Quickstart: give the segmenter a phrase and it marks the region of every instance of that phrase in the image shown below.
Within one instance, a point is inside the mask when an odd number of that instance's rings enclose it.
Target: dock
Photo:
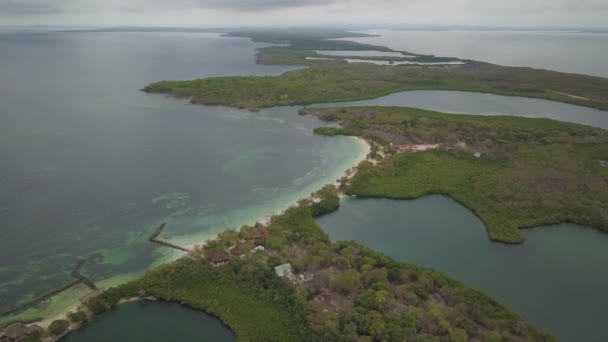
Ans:
[[[173,244],[159,239],[158,238],[163,231],[166,226],[166,223],[162,223],[149,237],[148,239],[149,241],[163,246],[166,247],[178,250],[188,253],[192,252],[192,251],[184,247]]]

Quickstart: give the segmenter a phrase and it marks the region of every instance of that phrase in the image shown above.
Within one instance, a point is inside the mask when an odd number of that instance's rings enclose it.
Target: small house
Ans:
[[[229,263],[229,261],[230,257],[226,251],[220,251],[212,254],[210,258],[210,264],[214,267],[216,267],[224,265]]]
[[[264,229],[263,229],[255,232],[254,238],[255,244],[260,245],[264,243],[267,239],[270,234],[268,230]]]
[[[415,152],[415,150],[413,146],[409,145],[393,145],[393,146],[397,152],[402,153],[411,153]]]
[[[287,263],[275,267],[275,273],[278,277],[293,276],[291,264]]]
[[[247,241],[243,242],[239,242],[231,251],[231,255],[242,257],[253,250],[256,246],[250,241]]]

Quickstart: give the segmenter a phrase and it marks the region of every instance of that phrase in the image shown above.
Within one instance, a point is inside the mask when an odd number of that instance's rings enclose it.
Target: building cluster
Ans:
[[[242,258],[249,254],[260,252],[265,250],[265,248],[262,244],[268,237],[269,233],[265,230],[262,230],[255,233],[254,240],[246,240],[240,241],[232,248],[228,251],[223,250],[213,253],[209,258],[210,264],[214,267],[222,266],[228,264],[232,257],[237,257]]]
[[[253,240],[244,240],[240,241],[233,247],[227,250],[223,250],[212,253],[209,257],[210,264],[214,267],[219,267],[230,263],[231,258],[242,258],[251,254],[264,251],[265,247],[261,244],[269,237],[269,232],[265,230],[261,230],[255,233],[255,236]],[[275,274],[281,278],[287,278],[295,285],[306,283],[314,280],[314,274],[307,272],[296,274],[293,273],[291,264],[287,263],[275,267]]]
[[[393,148],[399,153],[411,153],[415,152],[415,150],[412,145],[392,145]]]
[[[314,280],[314,274],[306,272],[298,274],[297,275],[293,273],[291,264],[287,263],[275,267],[275,274],[281,278],[286,277],[295,285],[305,283]]]
[[[441,146],[440,144],[395,144],[391,143],[391,147],[399,153],[414,153],[419,151],[423,151],[437,148]]]
[[[390,146],[398,153],[414,153],[420,151],[424,151],[438,148],[442,145],[438,144],[424,144],[418,145],[404,144],[406,145],[400,144],[395,144],[391,143]],[[472,155],[476,158],[481,158],[482,154],[478,150]],[[449,146],[444,146],[443,149],[448,152],[452,152],[453,148]],[[457,146],[461,148],[465,148],[466,144],[462,143],[458,143]]]

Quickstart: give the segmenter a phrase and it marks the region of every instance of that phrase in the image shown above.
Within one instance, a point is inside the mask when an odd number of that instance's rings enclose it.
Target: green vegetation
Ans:
[[[296,299],[292,290],[275,277],[271,269],[254,262],[248,263],[237,258],[231,261],[231,265],[221,268],[212,268],[205,259],[183,258],[174,263],[150,272],[140,280],[109,290],[92,301],[88,305],[90,309],[102,306],[107,310],[115,305],[122,299],[136,296],[137,292],[142,289],[146,290],[147,294],[168,301],[179,302],[219,317],[234,330],[240,341],[301,341],[314,334],[308,329],[304,308]]]
[[[169,301],[179,302],[217,316],[233,329],[239,339],[245,341],[465,341],[469,340],[496,341],[532,340],[537,341],[553,341],[553,337],[539,332],[489,297],[435,271],[399,262],[352,242],[331,242],[325,232],[317,225],[312,216],[314,203],[332,201],[337,193],[335,188],[327,187],[278,216],[274,216],[268,226],[245,226],[239,231],[229,231],[205,247],[182,259],[149,272],[141,279],[109,290],[87,302],[88,310],[100,313],[116,305],[120,300],[145,294]],[[244,258],[232,258],[229,264],[221,267],[210,267],[207,257],[221,246],[226,249],[240,241],[250,241],[265,231],[265,251],[248,255]],[[309,272],[314,274],[314,281],[295,285],[287,279],[276,278],[273,267],[286,262],[292,263],[294,273]]]
[[[62,334],[70,327],[70,323],[68,321],[64,320],[55,320],[49,325],[48,329],[51,334],[57,336]]]
[[[448,195],[474,211],[485,223],[491,239],[511,243],[520,243],[525,239],[519,228],[564,222],[572,222],[608,230],[608,168],[602,166],[601,161],[608,158],[608,132],[597,128],[545,119],[535,119],[507,116],[484,116],[445,114],[410,108],[386,107],[357,107],[353,108],[305,109],[301,114],[313,114],[323,120],[340,122],[343,128],[322,128],[315,130],[318,134],[360,136],[384,145],[389,156],[375,165],[367,161],[360,165],[357,174],[346,189],[347,193],[363,197],[382,197],[398,199],[413,198],[435,193]],[[424,152],[396,154],[387,146],[389,142],[397,144],[441,144],[440,148]],[[481,158],[474,158],[474,152],[481,152]]]
[[[68,313],[68,317],[71,323],[75,324],[79,324],[87,321],[88,319],[88,317],[86,313],[82,311],[78,311],[76,312],[72,312]]]
[[[364,63],[346,64],[340,57],[320,55],[313,50],[368,50],[393,51],[388,48],[350,42],[324,39],[349,36],[343,32],[330,32],[322,35],[319,31],[300,34],[288,30],[275,32],[238,32],[230,34],[266,42],[288,42],[291,46],[261,48],[258,53],[258,62],[266,64],[307,65],[307,68],[286,73],[278,76],[234,77],[219,77],[186,81],[163,81],[148,85],[142,90],[153,93],[164,93],[178,97],[190,98],[193,104],[222,105],[253,110],[271,106],[348,101],[376,98],[396,92],[410,90],[457,90],[548,99],[601,109],[608,109],[608,79],[521,67],[506,67],[472,61],[462,65],[448,67],[407,65],[403,66],[383,66]],[[451,61],[456,59],[421,55],[407,60],[425,62]],[[393,61],[407,59],[391,57],[374,57],[370,59]],[[330,57],[336,60],[307,60],[306,57]]]
[[[125,299],[144,293],[164,300],[179,302],[213,314],[230,326],[241,341],[548,341],[554,338],[539,332],[491,298],[433,270],[399,262],[352,242],[332,242],[312,218],[339,209],[338,191],[330,185],[271,220],[270,225],[245,226],[240,231],[228,230],[188,257],[151,271],[139,280],[109,290],[87,302],[87,313],[101,314]],[[491,239],[515,243],[524,240],[518,228],[568,220],[608,230],[608,170],[601,162],[608,159],[607,132],[593,128],[547,120],[441,114],[409,108],[365,108],[311,109],[301,112],[341,123],[342,127],[315,129],[318,134],[362,136],[373,142],[371,155],[377,164],[363,161],[352,181],[345,178],[342,186],[350,194],[372,197],[411,198],[433,193],[448,194],[473,210],[486,222]],[[344,32],[296,32],[289,30],[271,33],[262,30],[253,32],[241,31],[229,34],[266,42],[290,43],[288,47],[270,47],[259,50],[258,63],[304,65],[309,67],[274,77],[220,77],[187,81],[163,81],[147,86],[144,91],[188,98],[195,104],[220,105],[256,110],[262,107],[369,99],[404,90],[435,89],[472,91],[550,99],[608,110],[607,79],[526,68],[512,68],[470,61],[465,65],[450,67],[412,66],[383,66],[305,59],[322,56],[312,50],[391,50],[387,48],[326,39],[344,37]],[[229,265],[213,268],[208,263],[209,256],[220,250],[229,250],[239,243],[257,241],[261,236],[266,251],[231,259]],[[289,261],[295,273],[308,272],[315,275],[312,281],[298,285],[275,276],[272,268]],[[412,154],[397,154],[391,144],[442,144],[440,149]],[[416,56],[432,62],[435,56]],[[472,156],[477,150],[481,158]]]
[[[608,86],[608,79],[525,68],[502,67],[485,63],[471,62],[465,65],[448,67],[408,66],[381,66],[363,63],[349,64],[330,61],[314,61],[309,68],[288,72],[279,76],[219,77],[186,81],[165,81],[154,83],[144,88],[146,92],[165,93],[178,97],[191,98],[192,104],[219,105],[255,110],[260,108],[283,105],[303,105],[316,103],[348,101],[374,98],[405,90],[456,90],[491,93],[506,95],[542,98],[602,109],[608,109],[608,96],[605,90]],[[575,98],[568,95],[580,96],[582,98]]]

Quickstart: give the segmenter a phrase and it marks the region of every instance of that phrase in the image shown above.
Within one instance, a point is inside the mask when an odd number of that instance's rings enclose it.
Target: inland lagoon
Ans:
[[[225,342],[236,342],[236,338],[229,328],[224,325],[219,319],[180,305],[172,303],[140,301],[127,303],[103,315],[96,318],[94,322],[77,331],[70,334],[61,341],[70,342],[143,341],[202,341]]]
[[[5,95],[0,105],[0,156],[4,162],[0,174],[0,211],[6,228],[0,231],[0,313],[33,304],[42,306],[4,316],[2,320],[57,315],[91,290],[81,283],[41,304],[36,299],[73,281],[75,269],[98,287],[107,287],[133,279],[149,268],[182,255],[148,242],[147,237],[163,222],[168,223],[160,238],[181,245],[201,242],[228,228],[256,222],[335,180],[367,154],[367,147],[348,137],[316,137],[311,130],[323,124],[314,118],[298,116],[299,106],[270,108],[255,112],[222,107],[189,105],[187,101],[142,93],[138,89],[155,80],[231,75],[277,75],[295,67],[255,65],[254,50],[261,45],[242,38],[223,38],[216,34],[186,33],[37,33],[0,35],[2,45],[0,91]],[[415,201],[400,202],[379,200],[347,201],[339,212],[319,221],[334,239],[352,239],[402,260],[435,268],[493,296],[535,324],[567,340],[582,336],[587,340],[605,340],[599,328],[605,283],[600,267],[607,258],[601,247],[608,242],[601,232],[562,226],[530,230],[526,244],[517,247],[489,243],[480,221],[468,211],[445,197],[432,196]],[[367,101],[323,104],[327,106],[364,105],[398,105],[461,113],[544,117],[608,128],[607,112],[544,100],[450,91],[409,91]],[[139,303],[119,308],[105,317],[110,321],[127,310],[141,310],[145,304]],[[431,235],[411,239],[399,234],[415,234],[415,228]],[[160,305],[151,309],[169,312],[175,309]],[[462,237],[464,246],[455,244]]]
[[[520,245],[509,245],[494,243],[489,240],[483,224],[473,213],[448,197],[433,195],[414,200],[362,199],[344,199],[339,211],[316,220],[320,226],[329,233],[332,240],[353,240],[400,260],[436,269],[492,296],[512,309],[537,327],[555,335],[563,341],[606,341],[608,337],[605,327],[605,304],[608,300],[605,289],[608,285],[608,273],[604,271],[608,259],[608,235],[594,229],[568,224],[554,225],[526,230],[526,241]]]

